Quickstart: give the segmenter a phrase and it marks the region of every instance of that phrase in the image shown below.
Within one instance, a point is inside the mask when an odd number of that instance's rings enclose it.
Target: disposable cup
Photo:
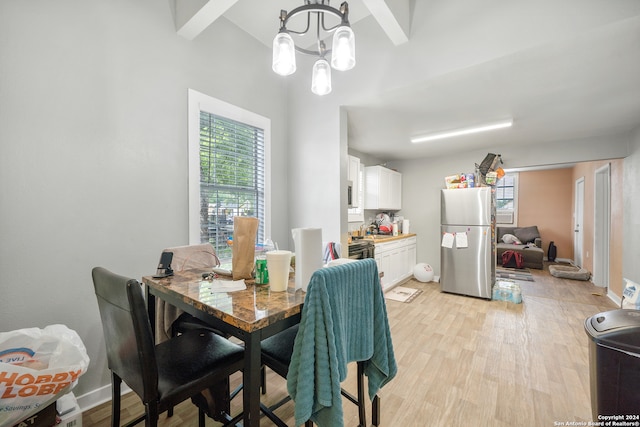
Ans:
[[[271,291],[279,292],[287,290],[292,252],[284,250],[276,250],[266,252],[267,264],[267,268],[269,276],[269,283]]]

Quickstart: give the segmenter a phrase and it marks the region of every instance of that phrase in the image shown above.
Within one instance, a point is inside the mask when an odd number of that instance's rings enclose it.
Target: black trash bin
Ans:
[[[593,421],[599,421],[599,416],[640,416],[640,310],[619,309],[600,313],[586,319],[585,324],[585,330],[591,341],[589,348],[590,376],[590,390]]]

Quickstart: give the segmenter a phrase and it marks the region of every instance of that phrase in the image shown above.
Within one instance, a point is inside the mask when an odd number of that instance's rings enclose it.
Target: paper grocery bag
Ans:
[[[252,279],[252,273],[254,264],[256,237],[259,223],[259,219],[252,217],[234,217],[234,231],[232,251],[232,276],[234,280],[245,279]]]

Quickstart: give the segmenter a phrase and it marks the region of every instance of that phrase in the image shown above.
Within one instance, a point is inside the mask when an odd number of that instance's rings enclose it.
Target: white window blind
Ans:
[[[212,244],[220,258],[231,259],[231,249],[226,241],[233,233],[233,217],[238,216],[258,217],[264,219],[264,193],[265,189],[264,150],[264,133],[261,129],[206,112],[200,111],[200,196],[202,205],[201,212],[201,242],[208,242]],[[264,221],[260,221],[258,232],[258,241],[264,241]]]

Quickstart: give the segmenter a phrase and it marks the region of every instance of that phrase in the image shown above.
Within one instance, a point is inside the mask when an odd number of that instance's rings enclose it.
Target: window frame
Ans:
[[[201,111],[229,119],[262,129],[264,133],[264,224],[263,223],[265,238],[271,235],[271,120],[265,117],[191,89],[188,89],[188,217],[189,245],[201,244],[200,225],[201,194],[200,189],[200,115]]]

